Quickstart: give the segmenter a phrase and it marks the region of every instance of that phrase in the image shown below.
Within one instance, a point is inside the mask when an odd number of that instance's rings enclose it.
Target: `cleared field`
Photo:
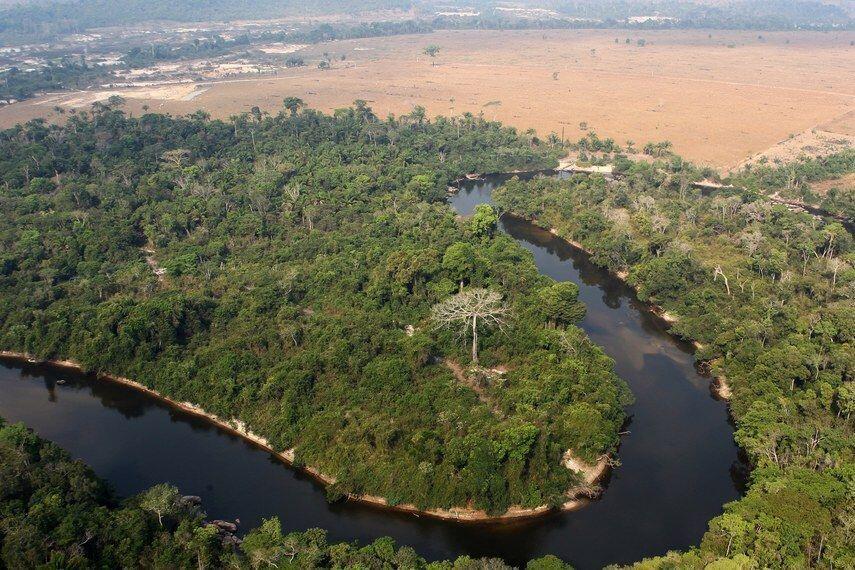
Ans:
[[[579,124],[622,143],[631,139],[639,146],[648,141],[670,140],[678,152],[695,161],[725,169],[792,137],[816,128],[833,133],[855,136],[855,56],[855,33],[582,30],[578,31],[466,31],[325,43],[298,52],[312,65],[283,75],[218,82],[195,97],[146,98],[132,92],[127,108],[137,113],[145,103],[153,110],[186,113],[201,108],[220,118],[241,113],[256,105],[267,111],[277,111],[284,96],[301,96],[310,106],[330,110],[364,98],[379,115],[408,113],[414,105],[424,105],[430,114],[480,113],[524,129],[533,128],[543,135],[553,131],[572,139],[585,134]],[[53,114],[50,106],[63,103],[54,99],[48,105],[29,102],[0,109],[0,127],[32,116]],[[325,71],[313,67],[325,51],[334,59],[333,68]],[[426,44],[438,44],[442,50],[434,60],[421,53]]]

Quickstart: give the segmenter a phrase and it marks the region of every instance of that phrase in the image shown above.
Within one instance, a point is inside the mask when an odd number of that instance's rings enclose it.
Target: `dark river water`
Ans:
[[[318,527],[329,530],[329,539],[368,542],[386,534],[433,560],[461,555],[501,557],[514,565],[550,552],[583,569],[633,561],[698,543],[709,519],[720,513],[723,503],[738,498],[743,475],[725,405],[711,396],[709,379],[696,371],[691,347],[671,337],[628,287],[591,264],[586,256],[562,241],[524,221],[505,216],[501,227],[533,254],[541,272],[556,279],[576,281],[588,310],[581,327],[616,360],[616,372],[629,383],[636,398],[619,454],[622,465],[612,473],[604,496],[580,510],[519,523],[496,525],[459,524],[394,513],[352,503],[328,505],[322,486],[284,465],[263,450],[204,421],[129,388],[50,367],[0,361],[0,415],[10,421],[22,421],[87,463],[125,497],[164,481],[177,485],[183,493],[201,496],[210,517],[240,520],[243,531],[259,523],[262,517],[279,516],[286,531]],[[476,204],[488,202],[497,177],[484,182],[468,182],[449,202],[460,214],[469,214]]]

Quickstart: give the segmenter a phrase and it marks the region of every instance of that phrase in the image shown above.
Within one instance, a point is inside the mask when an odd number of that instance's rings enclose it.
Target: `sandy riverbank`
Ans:
[[[390,505],[387,499],[372,495],[348,495],[346,499],[382,508],[445,520],[479,523],[508,522],[545,515],[553,512],[575,510],[586,504],[596,494],[591,492],[596,484],[604,478],[610,467],[609,456],[603,456],[595,465],[590,465],[576,458],[568,450],[562,459],[562,464],[569,469],[580,472],[583,482],[567,491],[567,499],[558,509],[547,505],[532,508],[512,506],[502,515],[492,515],[482,510],[463,507],[423,510],[411,504]],[[335,478],[323,473],[314,467],[295,464],[295,448],[277,452],[266,438],[251,431],[243,421],[236,419],[228,420],[217,416],[190,402],[178,402],[134,380],[107,373],[98,373],[98,379],[122,384],[149,395],[171,406],[207,420],[221,428],[238,436],[269,452],[285,463],[310,475],[324,485],[330,485],[336,482]],[[84,368],[78,363],[71,360],[43,360],[26,353],[0,350],[0,358],[33,364],[45,364],[85,374]]]

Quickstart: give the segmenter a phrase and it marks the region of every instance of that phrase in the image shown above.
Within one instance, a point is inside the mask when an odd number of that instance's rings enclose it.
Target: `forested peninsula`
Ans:
[[[120,499],[87,466],[70,458],[66,452],[54,444],[41,439],[21,424],[6,425],[0,418],[0,537],[0,564],[5,568],[259,568],[378,568],[448,570],[511,569],[500,560],[460,557],[453,561],[428,562],[409,547],[397,547],[390,538],[380,538],[368,545],[329,542],[323,529],[309,529],[304,532],[283,534],[278,518],[266,519],[258,528],[252,529],[241,539],[235,536],[229,522],[208,519],[198,497],[181,495],[178,489],[166,484],[158,485],[134,497]],[[526,570],[572,570],[553,555],[528,562]]]
[[[718,557],[733,558],[736,567],[852,567],[855,563],[852,529],[855,512],[855,439],[853,435],[855,307],[853,303],[855,240],[843,222],[775,202],[769,198],[781,192],[809,195],[809,182],[840,177],[855,170],[855,151],[850,150],[822,159],[804,159],[788,165],[763,165],[738,172],[720,185],[703,181],[712,174],[666,152],[659,159],[632,161],[616,152],[614,177],[578,174],[562,180],[546,176],[529,181],[513,179],[492,194],[501,210],[530,219],[592,253],[592,261],[627,279],[638,290],[639,298],[654,304],[672,325],[671,331],[696,343],[698,359],[719,379],[721,393],[727,396],[736,425],[735,439],[754,467],[746,497],[725,506],[725,514],[713,519],[700,547],[688,554],[674,554],[640,564],[645,568],[701,567]],[[581,153],[600,146],[595,134],[580,141]],[[833,194],[839,203],[846,190]]]
[[[176,402],[188,402],[263,437],[276,450],[330,478],[329,498],[371,495],[424,510],[457,508],[491,517],[515,509],[555,508],[566,502],[568,490],[591,491],[579,473],[566,467],[568,457],[589,464],[601,462],[615,449],[630,393],[613,371],[613,362],[573,324],[584,314],[576,286],[539,275],[530,255],[496,228],[496,213],[483,207],[470,219],[458,219],[444,203],[448,183],[466,173],[540,169],[556,165],[560,147],[471,115],[429,121],[419,107],[406,117],[379,119],[362,100],[329,116],[306,108],[292,97],[275,117],[256,111],[223,122],[199,113],[182,118],[151,114],[135,118],[108,104],[71,116],[63,127],[34,121],[0,133],[0,207],[6,214],[0,221],[0,347],[45,360],[71,360],[87,371],[130,378]]]

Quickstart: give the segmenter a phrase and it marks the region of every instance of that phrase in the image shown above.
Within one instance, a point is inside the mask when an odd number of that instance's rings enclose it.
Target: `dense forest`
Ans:
[[[281,451],[296,448],[296,463],[312,466],[335,479],[329,495],[370,494],[423,508],[465,506],[498,514],[512,506],[560,505],[580,478],[561,464],[567,449],[591,464],[615,448],[630,393],[613,372],[613,362],[573,324],[585,313],[574,284],[557,284],[538,273],[531,256],[496,228],[496,213],[487,207],[468,220],[457,219],[444,202],[448,183],[466,172],[540,168],[555,164],[554,149],[472,115],[428,121],[419,107],[408,116],[381,120],[361,101],[330,116],[304,109],[291,97],[276,117],[251,112],[230,122],[212,121],[200,113],[182,118],[151,114],[133,119],[106,104],[70,117],[65,126],[48,126],[39,120],[0,133],[0,258],[0,346],[44,358],[71,358],[89,370],[113,373],[138,380],[177,401],[190,401],[221,417],[239,419]]]
[[[510,568],[499,560],[461,557],[454,561],[427,562],[408,547],[397,547],[391,539],[381,538],[366,546],[348,543],[330,544],[321,528],[283,535],[279,519],[271,518],[239,539],[220,521],[208,521],[197,497],[182,496],[176,488],[165,484],[158,485],[134,497],[120,499],[82,463],[73,460],[55,444],[44,441],[20,424],[7,425],[0,420],[0,568],[182,568],[191,569],[220,568],[251,569],[362,568],[450,570],[505,570]],[[526,570],[572,570],[552,555],[529,562]]]
[[[336,478],[329,497],[368,493],[424,508],[467,506],[498,514],[513,506],[559,505],[581,479],[561,465],[566,450],[591,463],[614,450],[630,395],[606,356],[574,324],[585,314],[574,285],[539,276],[530,255],[496,229],[501,210],[530,218],[590,250],[594,262],[624,277],[672,323],[673,332],[697,343],[699,361],[717,377],[730,402],[738,443],[754,467],[748,492],[714,519],[697,549],[642,562],[640,568],[854,567],[855,563],[855,460],[853,358],[855,263],[851,186],[816,195],[812,183],[855,173],[855,151],[783,165],[758,165],[735,174],[714,191],[693,184],[716,175],[680,159],[664,144],[645,146],[646,162],[611,157],[617,175],[511,180],[493,194],[500,211],[481,206],[470,219],[456,218],[444,203],[448,184],[465,173],[554,167],[561,143],[540,141],[474,115],[428,120],[420,107],[404,117],[380,119],[363,100],[330,116],[305,108],[299,99],[288,98],[277,116],[255,110],[224,123],[204,115],[128,117],[112,102],[72,115],[63,127],[37,120],[0,133],[0,348],[47,358],[72,358],[88,369],[131,377],[176,400],[193,402],[222,417],[239,419],[279,450],[296,449],[296,460]],[[385,538],[365,547],[328,544],[322,530],[283,536],[275,518],[247,534],[242,544],[206,522],[199,506],[165,484],[125,501],[117,498],[83,466],[20,426],[0,426],[0,558],[6,566],[206,566],[504,568],[503,562],[463,559],[431,565]],[[615,143],[588,134],[577,151],[619,154]],[[777,195],[813,204],[834,217],[775,202]],[[559,560],[533,561],[531,568],[564,568]]]
[[[440,29],[499,29],[603,27],[662,28],[769,29],[852,29],[852,14],[842,7],[816,0],[746,0],[723,3],[715,3],[692,0],[596,0],[582,1],[553,0],[531,1],[526,6],[540,10],[525,14],[514,13],[501,3],[487,0],[464,3],[464,8],[477,10],[477,15],[461,17],[453,15],[460,7],[433,0],[226,0],[182,0],[177,2],[160,0],[45,0],[24,3],[0,9],[0,39],[23,41],[42,40],[99,27],[129,25],[155,21],[198,22],[310,17],[328,14],[375,14],[375,21],[387,17],[382,10],[407,11],[417,17],[410,25]],[[657,18],[633,20],[651,16]]]
[[[646,568],[701,567],[718,557],[732,557],[739,567],[799,567],[842,568],[855,566],[855,541],[852,532],[855,510],[855,417],[853,288],[855,284],[855,241],[843,223],[772,202],[768,197],[786,187],[855,172],[855,151],[848,150],[836,156],[779,167],[762,166],[733,176],[733,185],[706,195],[692,185],[709,174],[667,152],[659,160],[632,162],[623,157],[615,161],[619,175],[614,181],[598,175],[575,175],[565,179],[541,178],[526,182],[515,179],[493,192],[494,201],[505,211],[532,219],[591,250],[594,262],[624,276],[638,289],[639,297],[661,307],[665,317],[673,320],[672,332],[697,342],[699,360],[707,365],[722,384],[737,426],[735,438],[754,467],[747,496],[725,507],[725,514],[713,519],[700,547],[689,554],[675,554],[640,565]],[[590,136],[580,147],[602,146]]]

